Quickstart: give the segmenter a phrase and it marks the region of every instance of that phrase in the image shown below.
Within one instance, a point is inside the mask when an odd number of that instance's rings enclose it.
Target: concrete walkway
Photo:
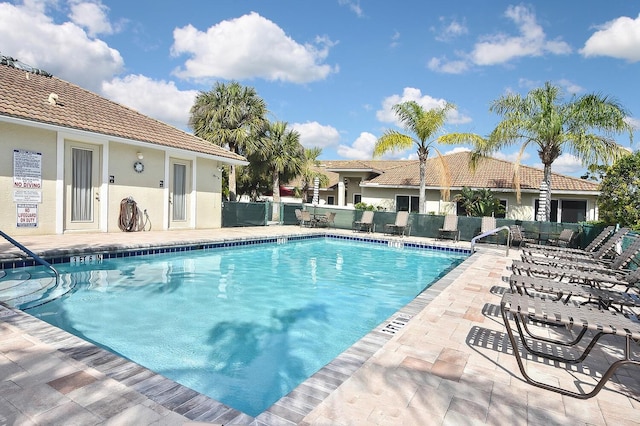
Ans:
[[[305,397],[293,400],[289,407],[281,407],[289,415],[262,415],[255,419],[234,412],[138,366],[71,336],[23,313],[0,307],[0,424],[34,425],[38,424],[85,425],[110,424],[160,425],[205,424],[304,425],[458,425],[488,424],[505,425],[640,425],[640,369],[622,368],[596,397],[582,401],[526,385],[518,371],[499,311],[500,296],[508,287],[503,278],[508,277],[510,260],[520,255],[513,248],[507,258],[504,248],[481,247],[479,251],[433,287],[429,301],[405,325],[362,361],[361,366],[340,379],[333,389],[316,386],[313,395],[303,389],[297,391]],[[107,234],[77,234],[41,237],[22,237],[18,240],[37,253],[51,252],[66,253],[134,248],[244,238],[273,236],[314,231],[295,227],[273,227]],[[532,374],[548,382],[588,388],[607,367],[606,361],[619,354],[619,346],[611,345],[595,353],[587,368],[575,368],[569,371],[530,357],[526,366]],[[0,243],[0,257],[14,256],[18,253],[6,243]],[[460,242],[455,246],[468,248],[468,243]],[[639,347],[635,345],[635,355],[639,356]]]

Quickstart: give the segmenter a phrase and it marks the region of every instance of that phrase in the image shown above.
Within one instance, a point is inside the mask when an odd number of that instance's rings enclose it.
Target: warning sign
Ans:
[[[42,188],[42,153],[34,152],[24,150],[14,149],[14,173],[13,180],[15,189],[34,189],[38,190]]]
[[[38,204],[17,204],[17,227],[37,227],[38,223]]]

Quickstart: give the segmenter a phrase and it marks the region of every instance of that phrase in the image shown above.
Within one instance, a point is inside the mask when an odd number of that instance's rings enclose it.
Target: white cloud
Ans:
[[[0,3],[0,40],[2,40],[2,53],[15,58],[32,66],[43,69],[65,80],[73,82],[89,90],[98,91],[103,80],[109,80],[121,70],[124,62],[119,52],[111,48],[103,41],[90,38],[83,29],[71,21],[56,25],[50,17],[45,15],[45,3],[28,1],[21,5],[13,5],[9,3]]]
[[[332,126],[326,126],[314,121],[315,122],[297,123],[293,123],[290,127],[300,133],[300,143],[307,148],[317,147],[324,148],[335,145],[337,144],[340,138],[339,132]]]
[[[640,61],[640,15],[635,19],[624,16],[608,22],[598,27],[599,28],[586,42],[580,52],[584,57],[601,56],[607,56],[615,58],[624,59],[630,62],[635,62]]]
[[[109,8],[99,2],[94,3],[79,1],[72,1],[70,4],[70,11],[69,18],[76,24],[86,29],[90,37],[94,37],[99,34],[112,34],[114,30],[107,16]]]
[[[400,33],[397,31],[395,31],[391,38],[391,40],[390,47],[393,48],[398,47],[396,46],[400,45],[399,38],[400,40]]]
[[[517,152],[508,153],[502,152],[496,152],[489,155],[491,157],[511,162],[515,162],[518,159],[519,151],[515,151]],[[526,152],[524,152],[520,160],[520,163],[523,164],[523,162],[530,158],[530,154]]]
[[[569,94],[577,94],[582,92],[586,89],[566,79],[562,79],[557,82],[559,86],[563,87]]]
[[[460,36],[464,35],[468,33],[468,29],[465,22],[459,22],[453,18],[451,21],[447,22],[446,18],[440,16],[439,20],[442,24],[441,28],[432,30],[437,32],[436,40],[441,41],[448,41]]]
[[[581,171],[584,167],[578,157],[568,153],[563,153],[553,162],[551,168],[552,172],[567,175],[571,175]],[[534,167],[542,169],[545,166],[539,162],[532,165]]]
[[[123,78],[116,78],[109,82],[103,82],[102,91],[109,99],[130,107],[144,114],[184,130],[188,130],[188,121],[191,107],[198,92],[194,90],[188,91],[180,91],[172,81],[156,81],[142,75],[129,75]]]
[[[373,155],[373,150],[377,139],[375,135],[367,132],[362,132],[358,138],[350,145],[339,145],[337,152],[339,156],[349,159],[361,159],[359,160],[371,159]]]
[[[462,59],[450,60],[446,58],[433,58],[429,63],[429,68],[435,71],[447,73],[459,73],[463,72],[472,65],[487,66],[506,63],[516,58],[522,57],[539,56],[546,54],[567,54],[572,51],[571,47],[565,42],[559,39],[553,40],[548,40],[543,28],[538,24],[534,12],[529,8],[521,5],[517,6],[509,6],[504,15],[518,26],[519,35],[513,35],[502,33],[481,36],[471,53],[456,53]]]
[[[434,71],[439,72],[450,74],[461,74],[465,72],[469,69],[470,65],[468,61],[463,59],[459,60],[448,60],[446,57],[442,58],[434,58],[429,59],[428,68]]]
[[[382,108],[376,112],[376,116],[379,121],[388,123],[392,123],[401,128],[402,124],[392,109],[396,104],[408,101],[414,101],[426,109],[443,108],[446,102],[444,99],[437,99],[427,95],[422,95],[420,89],[408,87],[405,87],[402,95],[393,95],[384,99],[382,103]],[[449,111],[447,121],[456,124],[460,124],[470,122],[470,118],[460,113],[457,110]]]
[[[558,40],[548,41],[543,29],[536,21],[535,14],[528,7],[521,6],[510,6],[505,13],[506,17],[512,20],[518,27],[520,36],[513,36],[500,34],[485,36],[483,41],[477,43],[471,55],[472,61],[478,65],[493,65],[507,62],[514,58],[528,56],[540,56],[546,53],[565,54],[572,52],[570,46],[566,43]]]
[[[317,37],[313,44],[300,44],[291,38],[276,24],[254,12],[235,19],[222,21],[203,32],[190,25],[174,29],[174,43],[171,49],[173,55],[177,56],[185,54],[190,56],[183,67],[175,70],[174,74],[181,78],[202,79],[212,78],[239,79],[262,78],[272,81],[283,81],[297,83],[305,83],[323,79],[333,72],[337,72],[337,68],[323,63],[329,54],[329,49],[335,44],[325,37]]]
[[[346,6],[359,17],[363,17],[364,13],[360,5],[360,1],[358,0],[338,0],[338,3],[342,6]]]
[[[640,130],[640,118],[628,117],[627,117],[625,121],[630,125],[633,127],[634,131]]]

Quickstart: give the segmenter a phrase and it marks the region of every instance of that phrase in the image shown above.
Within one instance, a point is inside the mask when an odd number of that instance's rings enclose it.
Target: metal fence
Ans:
[[[295,213],[295,209],[305,209],[316,215],[325,215],[330,212],[335,212],[335,227],[341,229],[353,229],[353,225],[362,215],[362,211],[328,206],[314,206],[307,204],[300,204],[280,203],[278,207],[280,214],[280,219],[277,223],[272,222],[273,202],[250,203],[240,202],[223,202],[222,221],[223,227],[266,226],[271,224],[294,225],[298,224]],[[571,229],[579,233],[576,241],[578,247],[584,247],[596,237],[605,225],[582,223],[562,223],[531,221],[521,221],[497,218],[495,227],[507,226],[516,224],[521,226],[528,236],[537,236],[541,239],[557,237],[563,229]],[[444,225],[444,216],[440,215],[410,213],[410,236],[439,238],[439,231]],[[458,228],[460,232],[460,240],[469,241],[481,232],[481,217],[474,217],[458,216]],[[375,232],[384,232],[385,225],[395,223],[396,212],[376,211],[374,215]],[[500,232],[497,238],[499,244],[506,244],[506,232]]]

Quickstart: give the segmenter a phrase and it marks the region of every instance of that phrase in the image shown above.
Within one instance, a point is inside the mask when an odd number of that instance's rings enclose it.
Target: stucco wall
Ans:
[[[9,123],[0,122],[0,189],[0,229],[11,235],[26,235],[49,234],[55,233],[56,214],[61,212],[56,212],[56,165],[57,161],[56,152],[56,133],[52,131],[30,128]],[[14,166],[14,149],[17,149],[41,153],[42,203],[35,203],[37,207],[37,227],[17,227],[17,204],[14,200],[14,186],[13,182]]]
[[[163,229],[166,213],[164,188],[159,187],[162,180],[165,188],[165,153],[161,149],[143,148],[115,142],[109,142],[109,149],[108,178],[113,177],[113,182],[108,185],[108,232],[119,232],[120,207],[122,200],[128,197],[132,197],[142,211],[146,210],[149,218],[151,228],[155,230]],[[135,171],[133,165],[137,160],[137,151],[143,155],[142,162],[144,166],[143,172],[139,173]]]
[[[99,178],[95,185],[95,197],[100,199],[94,215],[98,219],[94,228],[76,229],[72,232],[98,232],[105,229],[109,232],[120,232],[119,223],[122,200],[131,196],[142,212],[147,211],[150,229],[159,230],[171,227],[169,221],[169,203],[171,167],[166,165],[174,161],[187,164],[187,220],[177,226],[188,228],[215,228],[221,226],[221,174],[217,169],[223,164],[215,159],[197,158],[194,153],[169,150],[159,146],[110,141],[103,138],[85,137],[73,134],[72,139],[65,133],[0,121],[0,188],[0,229],[13,236],[54,234],[61,231],[67,232],[65,216],[68,203],[64,203],[65,192],[69,177],[63,172],[58,183],[58,169],[63,165],[70,145],[94,146],[98,157]],[[14,200],[14,153],[16,149],[41,154],[41,203],[28,202],[37,206],[37,227],[17,227],[17,204]],[[143,155],[144,170],[138,174],[134,169],[138,151]],[[58,149],[63,146],[61,158],[57,157]],[[193,188],[192,178],[197,180]]]
[[[222,172],[217,169],[223,165],[213,160],[201,158],[197,160],[196,191],[196,228],[217,228],[221,227],[221,205],[222,201],[221,192],[221,188]]]

